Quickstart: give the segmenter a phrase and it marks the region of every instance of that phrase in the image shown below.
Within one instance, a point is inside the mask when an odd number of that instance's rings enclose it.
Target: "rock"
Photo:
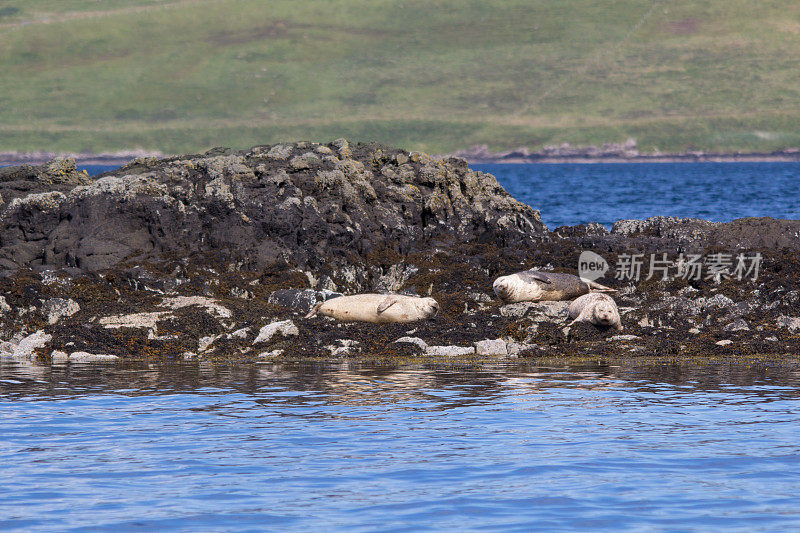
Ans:
[[[743,319],[739,319],[728,324],[723,327],[723,331],[749,331],[750,328],[747,322]]]
[[[44,303],[42,311],[47,318],[48,324],[52,325],[58,322],[58,320],[64,317],[70,317],[79,311],[80,307],[78,303],[71,299],[55,298],[51,298]]]
[[[405,336],[407,337],[402,337],[394,341],[396,343],[407,343],[415,345],[419,347],[423,351],[427,351],[428,345],[424,340],[417,337],[413,337]]]
[[[780,328],[787,328],[791,333],[795,333],[800,331],[800,318],[781,315],[777,320],[777,326]]]
[[[51,361],[54,363],[63,363],[68,362],[69,358],[69,354],[65,352],[57,350],[54,350],[51,354]]]
[[[251,329],[250,327],[245,327],[234,331],[226,335],[226,338],[231,339],[246,339]]]
[[[625,335],[615,335],[608,338],[608,341],[632,341],[641,339],[641,337],[636,335],[633,335],[627,334]]]
[[[698,298],[697,301],[699,303],[705,308],[726,308],[734,305],[734,301],[727,297],[722,294],[717,294],[712,297],[708,298]]]
[[[201,296],[179,296],[164,299],[160,305],[162,307],[166,307],[175,310],[193,306],[197,306],[202,308],[210,314],[219,318],[230,318],[233,316],[231,311],[218,303],[216,300]]]
[[[426,355],[435,356],[455,356],[470,355],[475,353],[475,346],[468,347],[450,346],[428,346],[426,350]]]
[[[135,256],[139,262],[156,262],[165,258],[211,256],[255,270],[284,265],[315,271],[324,265],[328,271],[354,266],[362,276],[371,253],[388,248],[401,256],[414,252],[428,253],[445,241],[451,246],[488,241],[507,245],[529,243],[546,232],[538,212],[508,195],[493,176],[472,170],[456,159],[434,160],[422,154],[414,154],[400,166],[407,153],[375,144],[351,144],[344,140],[329,143],[326,150],[303,143],[255,147],[247,151],[210,150],[206,154],[136,161],[94,180],[55,165],[45,173],[51,178],[40,179],[40,172],[17,167],[3,170],[0,191],[5,201],[0,224],[0,269],[45,266],[55,269],[73,267],[88,272],[110,269]],[[377,155],[403,183],[372,171]],[[19,186],[5,188],[12,175]],[[330,150],[340,157],[320,153]]]
[[[733,342],[732,340],[724,339],[726,340],[721,340],[716,342],[715,344],[721,346],[726,346],[732,344]]]
[[[504,305],[500,309],[500,314],[503,316],[519,318],[526,316],[531,316],[534,321],[538,322],[551,321],[559,319],[563,319],[567,317],[570,302],[562,301],[546,301],[544,302],[521,302]]]
[[[528,350],[539,347],[535,344],[520,343],[514,342],[507,342],[506,346],[508,355],[512,357],[517,357],[521,353]]]
[[[198,352],[203,352],[207,350],[213,343],[215,341],[221,336],[219,335],[215,335],[213,336],[205,336],[201,337],[198,341]]]
[[[155,331],[156,324],[171,314],[163,310],[158,312],[149,312],[135,313],[124,315],[118,315],[103,317],[99,318],[99,323],[107,329],[128,328],[146,328]]]
[[[11,307],[7,304],[6,299],[2,296],[0,296],[0,317],[1,317],[10,311],[11,311]]]
[[[295,309],[306,313],[310,311],[313,306],[317,303],[317,291],[310,289],[280,289],[271,293],[267,301],[270,304]]]
[[[14,349],[12,356],[19,359],[30,359],[36,350],[45,346],[52,340],[52,336],[40,330],[23,338]]]
[[[113,362],[121,359],[117,356],[108,354],[97,354],[80,351],[74,352],[69,355],[69,362],[91,363],[104,362]]]
[[[764,341],[776,342],[779,340],[776,336],[768,336],[770,337],[765,337]]]
[[[475,353],[478,355],[507,355],[508,353],[506,342],[501,339],[497,339],[493,340],[485,340],[474,343],[475,349]]]
[[[256,356],[259,358],[270,358],[279,356],[283,354],[284,350],[280,349],[276,349],[274,350],[260,353]]]
[[[341,293],[326,290],[316,291],[312,289],[280,289],[275,291],[269,296],[268,303],[297,310],[303,313],[309,312],[318,302],[341,296]]]
[[[262,327],[252,344],[256,344],[260,343],[269,342],[275,334],[280,334],[284,336],[295,336],[299,335],[299,331],[296,325],[290,320],[285,320],[271,323]]]

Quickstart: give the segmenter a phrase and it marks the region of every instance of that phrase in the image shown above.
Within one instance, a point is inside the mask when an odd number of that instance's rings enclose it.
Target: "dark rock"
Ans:
[[[287,164],[292,145],[254,148],[246,151],[216,150],[200,155],[137,162],[86,184],[67,172],[63,181],[48,177],[50,188],[43,192],[10,202],[4,191],[6,203],[0,224],[0,269],[45,264],[55,268],[76,267],[84,271],[101,271],[129,261],[159,260],[167,256],[213,254],[256,271],[278,263],[318,270],[353,267],[363,270],[370,254],[430,252],[434,246],[486,241],[503,245],[528,242],[547,231],[536,211],[510,197],[491,175],[470,171],[461,160],[438,161],[420,153],[408,154],[373,144],[351,146],[343,140],[323,148],[338,156],[315,153],[310,142]],[[44,190],[40,171],[17,167],[2,174],[9,183],[35,184],[27,192]],[[406,163],[396,164],[398,155],[409,158]],[[377,164],[389,171],[376,174]]]
[[[317,303],[336,297],[342,296],[343,294],[327,290],[318,291],[311,289],[280,289],[271,293],[267,303],[296,310],[306,313],[310,311]]]

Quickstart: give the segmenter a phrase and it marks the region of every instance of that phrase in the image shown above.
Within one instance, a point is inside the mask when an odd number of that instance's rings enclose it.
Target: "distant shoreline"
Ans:
[[[77,153],[44,151],[30,152],[0,152],[0,166],[23,165],[40,165],[58,157],[71,158],[75,160],[78,165],[96,165],[121,166],[139,158],[148,158],[152,157],[159,158],[166,157],[167,154],[155,151],[135,150],[127,150],[123,151],[95,153],[83,152]]]
[[[694,151],[679,153],[640,153],[634,150],[618,150],[615,146],[609,150],[566,146],[557,148],[547,148],[534,152],[522,149],[500,152],[491,152],[484,145],[437,157],[457,156],[464,159],[470,164],[554,164],[573,163],[577,164],[618,163],[687,163],[710,162],[800,162],[800,148],[790,148],[773,152],[733,153],[721,153]],[[73,158],[78,165],[95,165],[122,166],[138,158],[168,158],[168,154],[155,151],[129,150],[114,152],[92,153],[85,152],[72,153],[41,151],[33,152],[0,152],[0,166],[25,165],[41,165],[57,157]]]
[[[615,164],[636,163],[684,163],[717,162],[722,163],[745,162],[761,163],[766,162],[800,162],[800,155],[784,155],[762,154],[707,154],[700,156],[684,154],[656,155],[642,155],[634,157],[568,157],[506,158],[465,158],[469,164],[562,164],[567,163],[586,164],[611,163]]]
[[[697,151],[689,151],[677,153],[643,153],[638,151],[635,140],[631,139],[624,144],[608,143],[601,147],[591,146],[582,147],[565,144],[558,146],[545,146],[542,150],[534,151],[523,148],[500,152],[491,152],[485,144],[451,154],[465,159],[471,164],[511,163],[518,164],[545,163],[582,163],[586,164],[607,163],[687,163],[710,162],[800,162],[800,148],[788,148],[771,152],[731,153],[724,153]]]

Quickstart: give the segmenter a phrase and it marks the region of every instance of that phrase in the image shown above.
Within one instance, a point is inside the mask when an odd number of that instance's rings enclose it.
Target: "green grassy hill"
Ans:
[[[676,151],[686,149],[761,151],[800,145],[800,3],[792,0],[686,0],[679,2],[643,0],[497,0],[490,2],[475,0],[171,0],[10,0],[0,4],[0,150],[109,150],[139,147],[174,152],[194,151],[217,145],[241,147],[287,139],[327,141],[339,137],[376,140],[410,149],[446,152],[485,142],[493,149],[560,143],[593,144],[637,138],[641,150]]]

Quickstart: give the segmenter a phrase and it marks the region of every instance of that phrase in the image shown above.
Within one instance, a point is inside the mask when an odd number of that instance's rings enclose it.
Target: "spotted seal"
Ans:
[[[580,296],[571,303],[569,309],[569,317],[573,319],[570,326],[578,322],[588,322],[597,326],[604,327],[612,327],[621,332],[623,328],[617,306],[614,300],[606,294],[602,293],[591,293]]]
[[[575,275],[563,273],[544,272],[535,270],[529,270],[499,277],[494,281],[493,287],[494,291],[500,299],[507,303],[526,301],[556,301],[569,300],[591,292],[616,292],[616,290],[602,285],[593,281],[586,281]]]
[[[358,294],[360,295],[343,296],[331,299],[318,303],[305,318],[309,318],[319,315],[329,316],[341,321],[360,321],[376,323],[403,323],[432,318],[439,312],[439,304],[431,297],[417,297],[394,294]]]

